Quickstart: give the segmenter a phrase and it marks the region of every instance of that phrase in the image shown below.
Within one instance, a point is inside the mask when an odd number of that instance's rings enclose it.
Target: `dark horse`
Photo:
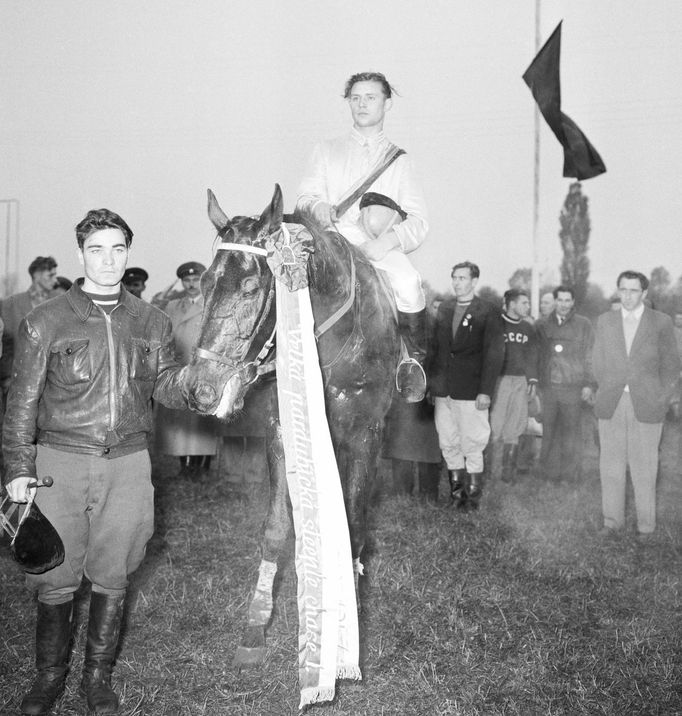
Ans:
[[[383,423],[390,404],[399,352],[399,340],[392,298],[369,261],[339,234],[323,230],[304,215],[297,220],[307,228],[311,252],[307,270],[320,365],[323,375],[326,411],[342,485],[356,576],[361,570],[360,558],[366,536],[366,511],[371,484],[375,476]],[[262,252],[268,239],[281,232],[284,219],[281,189],[277,185],[270,204],[258,218],[239,216],[228,219],[209,190],[208,213],[221,241],[210,268],[202,275],[202,289],[205,300],[200,335],[186,381],[190,408],[228,420],[242,409],[245,395],[252,385],[267,381],[274,367],[275,279]],[[263,543],[260,579],[249,612],[249,624],[244,647],[239,649],[237,663],[258,662],[263,656],[264,632],[272,610],[272,586],[277,560],[290,534],[292,525],[275,391],[271,390],[271,407],[266,434],[271,490]]]

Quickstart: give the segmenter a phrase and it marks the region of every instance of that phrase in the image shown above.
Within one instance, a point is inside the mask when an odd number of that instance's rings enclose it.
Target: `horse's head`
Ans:
[[[281,189],[277,184],[271,202],[259,217],[238,216],[229,219],[220,207],[212,192],[208,190],[208,215],[218,232],[215,258],[201,280],[205,302],[199,338],[192,360],[189,365],[186,386],[190,408],[198,412],[215,415],[221,419],[229,418],[243,407],[245,393],[261,372],[271,355],[275,329],[274,278],[266,262],[265,240],[280,229],[283,218],[283,205]]]

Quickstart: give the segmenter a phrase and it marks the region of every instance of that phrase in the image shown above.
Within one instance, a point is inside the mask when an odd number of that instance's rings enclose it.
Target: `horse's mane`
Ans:
[[[314,244],[314,250],[308,269],[311,290],[323,291],[329,295],[338,294],[345,294],[348,289],[349,273],[349,255],[357,256],[357,251],[342,235],[337,232],[324,227],[308,210],[297,210],[291,215],[285,215],[284,220],[302,224],[311,234]]]

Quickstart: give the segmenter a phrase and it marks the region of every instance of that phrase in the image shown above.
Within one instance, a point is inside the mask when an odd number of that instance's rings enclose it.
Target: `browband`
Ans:
[[[254,246],[248,244],[226,243],[220,243],[216,248],[216,250],[235,250],[244,252],[248,252],[260,255],[267,256],[268,253],[266,249],[260,247]]]

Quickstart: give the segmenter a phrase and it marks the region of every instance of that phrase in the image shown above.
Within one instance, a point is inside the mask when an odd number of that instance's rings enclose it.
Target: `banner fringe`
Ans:
[[[341,665],[337,667],[336,677],[339,679],[345,679],[362,680],[362,676],[360,668],[358,666],[350,665]]]
[[[334,688],[325,688],[309,687],[301,690],[301,698],[299,706],[299,710],[305,707],[313,704],[325,702],[333,700],[335,693]]]

